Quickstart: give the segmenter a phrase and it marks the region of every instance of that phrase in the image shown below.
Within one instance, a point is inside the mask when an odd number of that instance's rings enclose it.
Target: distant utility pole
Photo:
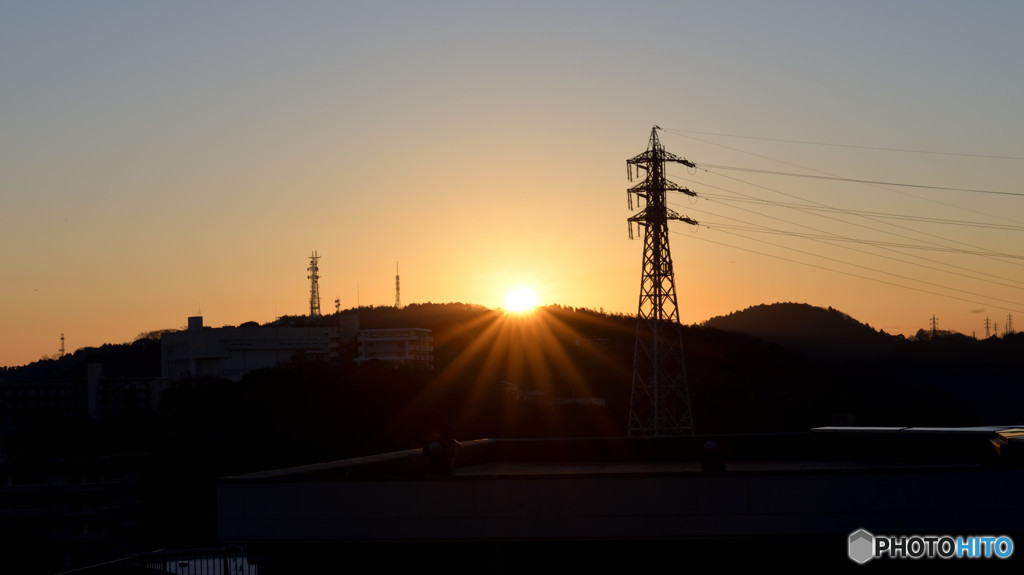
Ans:
[[[676,220],[696,225],[696,221],[675,212],[666,206],[666,191],[675,191],[696,197],[694,192],[666,180],[664,163],[675,162],[693,168],[694,164],[664,150],[657,136],[658,125],[651,129],[648,150],[626,161],[630,181],[643,170],[645,177],[643,181],[627,190],[628,205],[633,210],[634,197],[641,210],[628,219],[630,238],[633,238],[633,222],[644,229],[644,245],[643,266],[637,318],[637,326],[628,436],[655,437],[693,435],[694,428],[686,377],[673,267],[669,246],[668,220]]]
[[[339,297],[335,299],[335,302],[336,314],[340,314],[340,297]]]
[[[931,318],[931,322],[932,334],[933,340],[937,335],[937,325],[938,325],[936,316],[934,314]]]
[[[396,260],[396,269],[395,284],[396,288],[395,301],[395,309],[401,309],[400,288],[400,279],[399,274],[398,263]]]
[[[310,317],[321,317],[320,300],[318,285],[319,274],[318,273],[318,261],[320,257],[315,250],[309,258],[311,263],[307,270],[311,273],[306,278],[311,280],[310,295]]]
[[[1008,335],[1014,334],[1013,322],[1013,318],[1012,313],[1008,313],[1007,325],[1005,333]]]
[[[60,348],[59,353],[62,358],[65,354],[65,334],[61,332],[60,341]]]
[[[986,315],[985,322],[986,334],[985,338],[988,339],[990,336],[990,318]]]

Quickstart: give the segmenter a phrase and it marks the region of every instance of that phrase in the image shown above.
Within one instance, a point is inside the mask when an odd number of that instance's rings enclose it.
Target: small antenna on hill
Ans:
[[[318,273],[319,269],[318,265],[318,261],[320,257],[315,250],[309,258],[311,263],[307,270],[311,273],[307,278],[311,280],[310,297],[310,317],[318,317],[321,315],[320,308],[320,299],[318,285],[318,281],[319,277]]]
[[[395,303],[395,309],[401,309],[400,290],[400,279],[398,266],[398,262],[396,260],[396,269],[395,284],[396,288]]]

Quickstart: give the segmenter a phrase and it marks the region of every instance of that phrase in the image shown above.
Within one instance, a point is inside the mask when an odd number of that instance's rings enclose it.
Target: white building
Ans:
[[[370,360],[375,359],[387,362],[396,367],[401,366],[410,366],[428,370],[433,370],[433,342],[432,331],[428,329],[412,328],[360,330],[358,334],[358,353],[357,362],[361,364]]]
[[[162,336],[162,377],[173,380],[198,377],[221,378],[238,381],[248,372],[256,369],[272,367],[302,358],[330,359],[338,357],[343,343],[353,341],[356,331],[356,323],[346,327],[277,327],[265,326],[212,328],[203,326],[202,316],[189,317],[187,331],[167,333]]]

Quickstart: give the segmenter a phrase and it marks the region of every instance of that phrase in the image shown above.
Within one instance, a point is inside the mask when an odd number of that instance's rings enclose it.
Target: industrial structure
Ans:
[[[693,435],[694,428],[687,384],[675,285],[675,276],[669,247],[668,220],[679,220],[696,226],[695,221],[668,208],[666,204],[666,191],[676,191],[693,197],[696,193],[666,180],[665,162],[676,162],[692,168],[695,164],[665,151],[657,136],[658,125],[651,130],[648,150],[626,161],[630,181],[643,170],[645,177],[643,181],[628,189],[627,198],[631,210],[635,199],[642,209],[628,219],[631,239],[633,235],[633,222],[644,229],[643,267],[637,317],[637,326],[628,432],[629,436],[652,437]]]
[[[431,330],[419,328],[397,328],[393,329],[382,329],[360,330],[358,336],[358,355],[356,361],[361,364],[374,359],[386,362],[395,367],[404,366],[427,370],[433,370],[433,338]]]
[[[81,420],[93,422],[113,418],[121,418],[144,412],[157,412],[160,395],[168,386],[168,379],[152,377],[104,376],[102,363],[87,363],[85,378],[25,382],[13,381],[0,381],[0,427],[14,428],[63,420]]]
[[[357,363],[363,363],[377,359],[395,367],[404,366],[427,370],[433,370],[433,338],[431,330],[410,328],[359,330],[359,314],[341,314],[340,297],[334,300],[338,323],[334,326],[289,327],[249,325],[214,328],[204,326],[201,315],[189,317],[187,330],[166,333],[161,337],[162,377],[171,381],[191,378],[241,380],[245,374],[255,369],[274,367],[299,359],[331,360],[350,356],[358,340]],[[319,289],[319,254],[314,250],[309,257],[308,278],[310,282],[310,318],[321,317]],[[400,279],[396,262],[395,307],[400,308]]]
[[[396,262],[396,268],[395,285],[396,289],[395,296],[395,309],[401,309],[400,288],[400,277],[398,271],[398,262]]]
[[[338,327],[294,327],[254,326],[212,328],[203,326],[203,317],[188,317],[188,330],[163,334],[161,339],[162,377],[172,380],[192,378],[224,378],[237,381],[254,369],[273,367],[298,359],[337,359],[343,345],[354,340],[358,326],[357,320],[347,321],[340,317]]]
[[[311,280],[310,295],[310,317],[318,317],[321,315],[320,306],[320,299],[318,285],[319,274],[318,261],[320,257],[315,250],[310,257],[310,265],[308,268],[310,275],[306,278]]]

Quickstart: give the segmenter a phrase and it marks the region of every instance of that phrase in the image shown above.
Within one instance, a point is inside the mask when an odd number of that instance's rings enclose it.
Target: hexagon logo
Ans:
[[[874,536],[869,532],[863,529],[859,529],[849,535],[848,546],[848,554],[850,559],[862,565],[873,558]]]

